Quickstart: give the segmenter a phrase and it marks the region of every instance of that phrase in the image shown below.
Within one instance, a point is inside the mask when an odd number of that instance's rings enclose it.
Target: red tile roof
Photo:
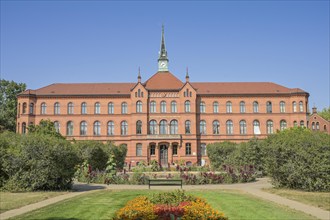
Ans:
[[[35,90],[27,90],[20,94],[25,94],[48,95],[106,95],[110,94],[115,95],[124,95],[122,94],[130,95],[130,89],[137,83],[57,83]]]
[[[147,90],[177,90],[181,89],[183,85],[184,85],[182,81],[181,81],[171,73],[166,71],[167,72],[158,72],[148,79],[144,84]]]
[[[250,95],[263,94],[267,95],[279,94],[308,93],[298,88],[291,89],[271,82],[191,82],[191,85],[197,90],[197,94],[202,95]],[[129,95],[132,89],[137,83],[57,83],[35,90],[27,90],[20,95],[26,95],[30,94],[41,95],[61,96],[70,95]],[[148,90],[180,90],[184,84],[170,72],[157,72],[143,84]]]
[[[190,84],[197,90],[197,94],[221,94],[225,95],[236,94],[281,94],[300,93],[305,91],[298,89],[290,89],[286,87],[274,83],[268,82],[194,82]]]

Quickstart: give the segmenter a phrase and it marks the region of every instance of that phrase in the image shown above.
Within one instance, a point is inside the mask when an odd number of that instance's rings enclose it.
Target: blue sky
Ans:
[[[1,78],[27,83],[28,88],[35,89],[58,82],[136,82],[138,68],[141,66],[142,82],[157,72],[157,62],[161,33],[161,25],[165,24],[165,39],[170,61],[169,70],[183,81],[187,65],[192,82],[210,81],[229,82],[259,81],[274,82],[290,88],[300,88],[310,93],[310,108],[315,104],[320,109],[329,106],[329,1],[164,1],[157,2],[145,1],[12,1],[1,1]]]

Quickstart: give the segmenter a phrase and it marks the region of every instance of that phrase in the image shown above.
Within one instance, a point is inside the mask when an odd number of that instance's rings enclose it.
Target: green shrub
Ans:
[[[107,160],[108,162],[109,157],[108,153],[104,150],[105,148],[104,144],[102,142],[98,141],[77,141],[75,144],[75,148],[77,152],[81,162],[85,161],[91,166],[92,170],[104,170],[106,166]]]
[[[221,169],[222,165],[224,165],[228,157],[236,150],[238,145],[235,143],[234,143],[226,141],[225,142],[209,144],[207,146],[207,154],[210,160],[211,164],[212,167],[216,169]]]
[[[5,172],[8,176],[8,181],[4,184],[4,188],[8,190],[20,191],[51,190],[62,190],[71,188],[72,181],[75,170],[74,168],[78,161],[76,154],[68,141],[47,135],[34,134],[24,135],[25,136],[16,135],[16,139],[20,141],[11,143],[7,151],[6,157],[3,163]]]
[[[105,145],[106,147],[106,153],[107,151],[109,155],[113,155],[116,165],[117,170],[123,170],[127,153],[127,146],[122,144],[122,145],[117,146],[112,143],[113,142],[109,142]]]
[[[273,182],[276,186],[311,191],[330,191],[330,143],[330,136],[324,133],[317,132],[313,132],[308,129],[300,128],[291,128],[270,136],[270,137],[265,140],[265,147],[267,148],[266,167],[266,171],[272,178]]]

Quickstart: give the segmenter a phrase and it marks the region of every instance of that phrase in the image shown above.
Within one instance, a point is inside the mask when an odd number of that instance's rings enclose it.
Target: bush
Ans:
[[[127,151],[127,146],[125,145],[121,145],[117,146],[112,143],[113,142],[109,142],[105,145],[106,147],[106,151],[109,154],[114,156],[114,158],[116,165],[117,170],[123,170],[124,165],[126,157]]]
[[[329,162],[330,154],[330,136],[324,133],[317,132],[313,132],[308,129],[302,128],[291,128],[270,136],[270,137],[265,140],[265,147],[267,148],[266,167],[266,171],[271,176],[275,186],[312,191],[330,191],[330,160]]]
[[[209,144],[207,146],[207,154],[210,160],[211,164],[212,167],[216,169],[221,169],[222,165],[224,165],[229,156],[236,150],[238,145],[235,143],[234,143],[226,141],[225,142]]]
[[[92,170],[103,170],[106,168],[106,164],[109,158],[109,154],[105,151],[105,147],[103,143],[98,141],[77,141],[75,144],[75,148],[77,152],[81,162],[84,161],[91,166]]]
[[[61,190],[70,189],[75,170],[74,168],[78,161],[76,154],[68,141],[47,135],[32,134],[22,136],[15,135],[18,141],[12,142],[7,150],[5,159],[2,163],[5,172],[8,177],[8,179],[4,185],[4,189],[15,191],[55,190]]]

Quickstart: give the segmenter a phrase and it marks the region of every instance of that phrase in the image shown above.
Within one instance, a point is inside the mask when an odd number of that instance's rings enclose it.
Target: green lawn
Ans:
[[[143,190],[118,190],[114,191],[110,190],[101,190],[103,191],[91,192],[58,203],[23,215],[15,218],[16,219],[69,219],[73,220],[80,219],[111,219],[111,218],[117,210],[125,205],[127,201],[139,195],[144,195],[157,191]],[[290,219],[297,219],[301,220],[306,219],[315,219],[315,218],[273,203],[261,200],[253,196],[236,191],[212,190],[205,191],[197,190],[189,191],[189,193],[205,198],[214,208],[223,212],[228,216],[230,220],[239,219],[277,219],[281,220]]]
[[[282,189],[270,188],[272,189],[264,189],[264,191],[271,193],[276,194],[283,197],[303,203],[321,208],[322,209],[330,211],[330,192],[308,192],[296,190]]]
[[[67,193],[68,192],[32,192],[16,193],[4,192],[0,192],[0,213],[2,213],[9,210],[22,207],[23,206],[38,202],[46,199],[60,195]]]

